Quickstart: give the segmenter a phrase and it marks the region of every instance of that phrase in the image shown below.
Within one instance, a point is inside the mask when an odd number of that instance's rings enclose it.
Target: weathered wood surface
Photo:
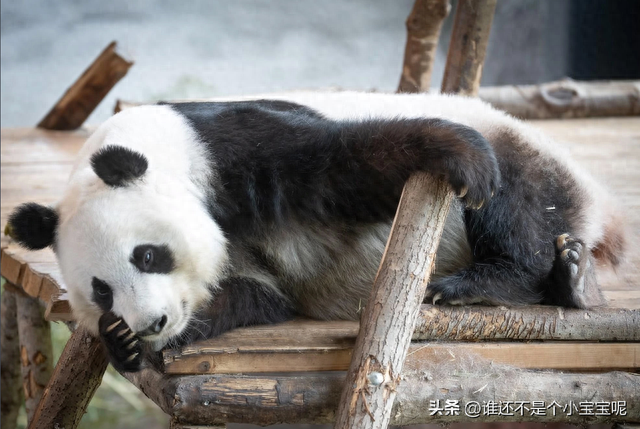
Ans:
[[[451,7],[450,0],[416,0],[411,12],[406,21],[407,36],[401,77],[397,92],[404,93],[425,92],[429,90],[438,41],[443,21],[449,13]]]
[[[99,386],[108,363],[106,354],[100,341],[92,336],[82,329],[77,329],[72,335],[65,347],[49,383],[46,387],[43,399],[39,404],[34,414],[33,421],[29,424],[29,429],[70,428],[76,428],[96,390]]]
[[[449,185],[424,173],[419,173],[411,176],[405,185],[382,260],[361,320],[361,327],[355,343],[340,402],[337,410],[335,428],[387,428],[396,390],[416,321],[416,317],[435,263],[435,256],[453,195]],[[374,375],[380,378],[376,383],[369,382]]]
[[[39,123],[37,127],[52,130],[73,130],[79,128],[102,100],[119,80],[124,77],[133,63],[122,56],[117,50],[116,42],[111,42],[65,93],[57,103]]]
[[[640,370],[640,343],[589,343],[577,342],[513,343],[509,342],[493,343],[481,343],[415,342],[410,344],[405,364],[413,368],[418,368],[425,362],[449,361],[458,356],[469,356],[515,367],[533,369],[551,369],[571,371],[607,372],[613,370]],[[171,350],[165,352],[165,372],[169,374],[208,374],[286,373],[322,371],[343,371],[348,369],[355,340],[341,344],[331,344],[326,341],[332,337],[327,337],[320,341],[294,345],[286,342],[275,343],[270,346],[245,344],[233,348],[234,343],[227,338],[219,338],[220,347],[212,346],[205,341],[185,347],[181,351]]]
[[[18,329],[23,390],[28,421],[31,421],[37,405],[41,398],[53,371],[53,356],[51,338],[51,330],[49,322],[44,320],[44,309],[40,301],[25,294],[16,294],[17,323]]]
[[[590,310],[568,309],[545,306],[517,307],[510,308],[500,307],[469,306],[461,308],[423,305],[418,318],[413,340],[483,341],[500,340],[520,341],[549,340],[562,340],[616,342],[614,341],[633,342],[640,341],[640,310],[604,308]]]
[[[441,90],[444,93],[452,93],[471,96],[476,96],[478,92],[489,35],[497,0],[460,0],[456,10]]]
[[[20,349],[19,344],[17,320],[16,293],[6,289],[2,292],[1,303],[1,308],[2,322],[0,325],[1,350],[0,355],[1,360],[0,367],[1,390],[0,395],[0,416],[1,420],[0,425],[3,429],[15,429],[17,422],[18,412],[23,400],[23,389],[21,381]]]
[[[640,116],[640,81],[606,81],[582,82],[565,79],[564,80],[536,85],[489,87],[481,87],[477,96],[495,107],[521,119],[533,119],[603,117]]]
[[[422,304],[411,340],[476,341],[508,340],[513,341],[540,341],[640,342],[640,310],[605,308],[591,310],[569,309],[541,306],[507,308],[503,307],[468,306],[463,308]],[[352,346],[359,329],[358,322],[342,321],[318,321],[306,319],[296,320],[274,325],[267,325],[235,329],[218,337],[186,346],[181,350],[165,351],[165,358],[170,360],[175,356],[197,353],[204,349],[215,349],[221,352],[252,351],[268,350],[276,346],[323,350],[329,348],[340,348]]]
[[[426,363],[421,371],[404,370],[389,424],[398,425],[479,421],[508,422],[526,421],[583,424],[638,421],[640,414],[640,376],[621,372],[601,374],[568,374],[514,369],[494,364],[462,360],[445,366]],[[137,374],[126,374],[127,378],[144,392],[167,413],[175,416],[179,423],[195,425],[211,425],[235,422],[267,425],[281,423],[333,423],[345,374],[332,372],[321,375],[290,376],[280,375],[249,376],[233,375],[209,375],[165,377],[148,368]],[[624,401],[626,414],[605,413],[586,415],[579,413],[579,407],[606,403],[619,405],[617,401]],[[448,415],[443,412],[430,413],[430,407],[435,408],[436,400],[442,408],[447,400],[461,405],[459,414]],[[474,418],[465,415],[465,405],[473,401],[481,407],[480,415]],[[533,401],[544,402],[547,408],[543,415],[532,415]],[[498,404],[504,409],[501,414],[482,415],[482,406],[487,410]],[[523,402],[522,416],[516,409],[518,401]],[[566,407],[565,412],[554,404]],[[505,415],[505,410],[511,411],[511,415]]]

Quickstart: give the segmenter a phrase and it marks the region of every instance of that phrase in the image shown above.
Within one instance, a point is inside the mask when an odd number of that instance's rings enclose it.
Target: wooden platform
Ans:
[[[640,246],[635,245],[640,239],[640,118],[600,118],[589,119],[534,121],[536,125],[560,141],[566,142],[574,157],[598,178],[615,192],[626,211],[629,221],[628,236],[629,248],[628,259],[625,265],[619,269],[617,275],[603,271],[598,274],[610,307],[640,309]],[[2,129],[1,134],[1,224],[4,229],[9,213],[20,203],[33,201],[44,204],[53,204],[60,198],[77,152],[89,134],[87,130],[71,132],[59,132],[36,129]],[[38,296],[48,305],[47,316],[50,320],[70,320],[71,316],[64,292],[64,286],[52,253],[49,249],[33,252],[22,250],[2,234],[1,274],[10,282],[23,288],[30,296]]]

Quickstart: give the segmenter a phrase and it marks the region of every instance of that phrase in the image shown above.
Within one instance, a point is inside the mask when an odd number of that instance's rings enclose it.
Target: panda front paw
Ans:
[[[488,141],[476,130],[459,124],[454,124],[452,126],[457,140],[463,144],[451,145],[452,156],[445,161],[445,168],[449,183],[457,194],[465,203],[467,207],[476,210],[481,208],[500,190],[500,169],[493,149]]]
[[[108,352],[111,363],[115,369],[121,372],[137,372],[142,368],[143,354],[143,342],[129,327],[124,320],[111,312],[107,312],[102,315],[99,320],[99,331],[101,339]]]

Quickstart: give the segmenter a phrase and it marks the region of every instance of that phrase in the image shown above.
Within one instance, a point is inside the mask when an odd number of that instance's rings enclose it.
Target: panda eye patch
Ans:
[[[134,249],[130,261],[133,265],[137,267],[139,271],[146,273],[169,274],[174,268],[174,261],[173,254],[167,245],[158,245],[146,244],[137,246]]]
[[[112,288],[105,282],[93,276],[92,283],[93,295],[92,299],[103,311],[107,312],[111,310],[113,303],[113,297]]]

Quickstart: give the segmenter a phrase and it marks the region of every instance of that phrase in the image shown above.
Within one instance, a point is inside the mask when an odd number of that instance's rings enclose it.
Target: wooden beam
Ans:
[[[448,15],[451,7],[449,0],[416,0],[411,12],[406,21],[407,34],[402,73],[397,92],[402,93],[428,92],[430,85],[433,66],[435,59],[437,46],[441,28],[443,22]]]
[[[20,356],[25,404],[28,420],[30,421],[41,398],[45,387],[50,378],[53,371],[53,358],[50,323],[44,320],[44,310],[39,300],[26,295],[16,294],[17,320],[19,334]]]
[[[546,306],[504,307],[468,306],[463,307],[422,305],[413,338],[415,340],[485,341],[500,340],[518,341],[549,340],[601,341],[606,342],[625,341],[636,342],[640,341],[640,310],[633,310],[613,308],[601,308],[586,310]]]
[[[601,374],[578,374],[521,370],[503,366],[469,360],[448,365],[434,365],[426,361],[420,370],[406,370],[402,375],[390,421],[392,425],[429,424],[445,424],[459,422],[558,422],[581,425],[603,423],[636,421],[640,413],[640,379],[637,375],[620,372]],[[165,377],[149,368],[140,373],[125,375],[178,422],[187,425],[212,425],[228,423],[244,423],[270,425],[282,422],[324,424],[333,422],[344,380],[344,374],[334,372],[321,375],[289,376],[281,375],[250,376],[230,375],[209,375]],[[459,412],[450,415],[436,408],[444,406],[446,401],[460,406]],[[470,416],[465,413],[465,406],[470,403],[480,405],[479,415]],[[536,415],[533,400],[544,404],[546,409]],[[502,407],[500,414],[487,412],[498,405]],[[595,404],[601,404],[601,411],[596,415]],[[523,407],[518,408],[518,400]]]
[[[80,327],[72,335],[67,343],[57,364],[54,373],[45,389],[42,399],[35,411],[33,419],[28,427],[30,429],[61,428],[72,429],[76,428],[97,388],[100,384],[108,363],[105,351],[100,341],[89,334]]]
[[[611,81],[581,82],[568,79],[536,85],[485,87],[479,89],[479,98],[489,103],[494,107],[522,119],[536,119],[601,117],[640,116],[640,81]]]
[[[16,293],[6,289],[2,292],[1,303],[1,309],[2,321],[0,325],[1,350],[0,355],[1,360],[0,367],[1,390],[0,395],[0,415],[1,419],[0,426],[4,429],[16,429],[18,413],[23,400],[23,390],[21,381],[20,354],[19,339],[17,321]]]
[[[39,123],[37,127],[52,130],[73,130],[79,128],[116,83],[127,73],[133,62],[126,59],[117,51],[116,41],[110,43],[94,61],[67,91],[43,119]]]
[[[454,22],[441,91],[445,93],[452,93],[471,96],[477,95],[481,77],[483,64],[489,37],[491,25],[497,0],[461,0],[457,5]]]
[[[435,262],[435,256],[453,195],[448,185],[423,173],[412,175],[405,185],[384,254],[369,299],[366,304],[343,391],[336,415],[336,428],[386,428],[390,419],[392,406],[419,309]]]
[[[61,292],[52,296],[47,302],[44,316],[47,321],[73,321],[74,319],[72,311],[68,300],[68,296],[66,292]]]
[[[411,343],[405,364],[412,368],[419,368],[422,361],[452,361],[466,356],[521,368],[603,372],[614,370],[640,370],[640,343],[593,343],[573,342],[497,343],[451,343],[443,342],[423,343]],[[185,347],[181,353],[165,351],[165,373],[170,374],[210,374],[271,373],[275,372],[294,373],[317,371],[343,371],[349,368],[355,338],[351,338],[351,343],[334,344],[309,341],[308,345],[300,344],[296,345],[274,342],[269,346],[265,344],[240,344],[232,350],[229,342],[226,347],[216,348],[201,343]]]

